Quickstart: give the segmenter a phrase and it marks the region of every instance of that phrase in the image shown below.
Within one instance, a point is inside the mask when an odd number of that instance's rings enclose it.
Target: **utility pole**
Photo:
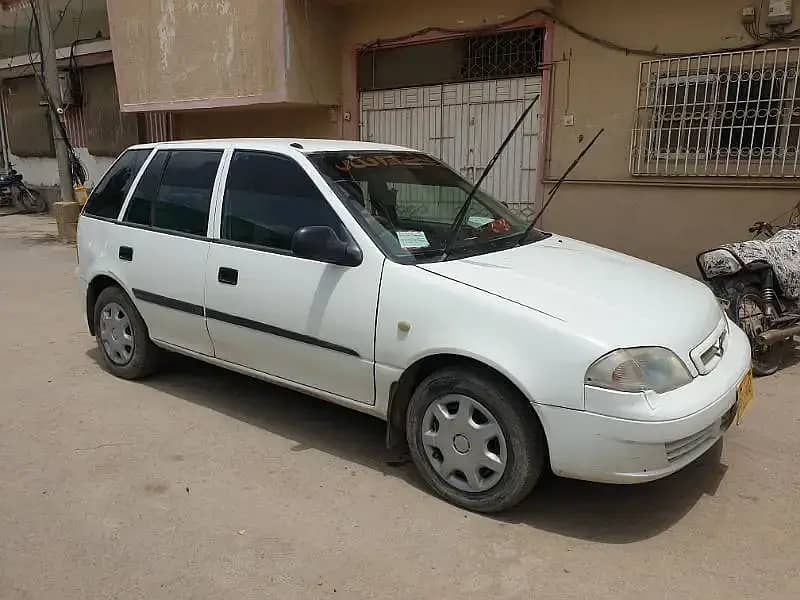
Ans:
[[[49,97],[48,108],[58,169],[60,189],[60,201],[54,207],[60,238],[64,240],[73,240],[80,206],[74,200],[69,154],[58,112],[61,98],[56,59],[56,51],[50,17],[49,0],[31,0],[30,4],[34,14],[34,19],[38,26],[42,75],[46,93]]]

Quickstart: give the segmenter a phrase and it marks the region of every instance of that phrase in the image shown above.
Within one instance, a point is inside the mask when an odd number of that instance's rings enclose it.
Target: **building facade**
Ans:
[[[800,142],[800,41],[794,35],[797,19],[769,28],[768,2],[715,0],[632,3],[625,0],[498,0],[491,2],[452,0],[192,0],[108,0],[107,18],[121,118],[159,119],[170,135],[179,138],[247,136],[335,137],[405,144],[439,156],[467,178],[476,181],[514,121],[537,95],[538,103],[483,186],[528,218],[537,211],[562,173],[600,129],[603,133],[566,181],[542,220],[543,227],[626,252],[695,275],[694,254],[718,243],[746,238],[749,224],[787,213],[800,199]]]
[[[67,136],[86,173],[86,182],[89,187],[94,185],[121,151],[130,144],[171,138],[172,132],[170,114],[155,111],[138,114],[121,112],[118,97],[105,0],[54,0],[50,3],[61,95],[56,100],[63,111],[61,119]],[[0,157],[4,167],[13,164],[29,184],[51,192],[47,194],[51,202],[57,199],[58,173],[46,101],[39,79],[42,73],[35,25],[28,1],[4,0],[0,4],[0,46],[4,55],[0,58],[0,140]]]

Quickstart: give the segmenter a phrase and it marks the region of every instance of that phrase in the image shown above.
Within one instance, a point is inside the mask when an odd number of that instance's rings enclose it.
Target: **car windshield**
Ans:
[[[323,152],[310,154],[309,158],[335,192],[387,254],[402,262],[420,262],[485,253],[507,248],[525,241],[535,241],[543,236],[537,231],[526,237],[527,224],[502,204],[481,191],[477,191],[470,200],[459,227],[454,226],[472,188],[471,184],[442,163],[425,154],[409,152]]]

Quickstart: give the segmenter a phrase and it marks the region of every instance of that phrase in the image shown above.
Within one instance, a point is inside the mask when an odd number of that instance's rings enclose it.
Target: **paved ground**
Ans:
[[[521,508],[500,518],[470,515],[429,495],[410,466],[395,468],[384,465],[382,424],[374,419],[192,361],[177,359],[167,372],[143,383],[123,382],[101,371],[73,289],[74,248],[54,242],[54,223],[46,217],[0,216],[0,599],[169,598],[274,598],[283,600],[318,598],[510,598],[800,598],[800,435],[800,365],[757,383],[757,398],[744,423],[695,465],[666,480],[638,487],[615,487],[551,479]]]

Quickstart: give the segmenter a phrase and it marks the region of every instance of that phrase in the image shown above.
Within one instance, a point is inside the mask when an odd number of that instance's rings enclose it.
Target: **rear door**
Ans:
[[[240,150],[233,153],[228,171],[221,211],[220,236],[211,246],[207,269],[206,305],[208,324],[217,358],[360,402],[374,404],[373,366],[374,350],[374,328],[383,255],[363,248],[363,262],[353,268],[296,257],[291,250],[292,235],[303,226],[330,226],[343,241],[351,236],[323,194],[299,163],[289,156],[258,151]]]
[[[210,243],[207,238],[211,202],[223,153],[222,149],[159,149],[151,158],[127,204],[117,238],[118,272],[129,289],[148,327],[151,338],[212,357],[213,351],[204,316],[204,277]]]

